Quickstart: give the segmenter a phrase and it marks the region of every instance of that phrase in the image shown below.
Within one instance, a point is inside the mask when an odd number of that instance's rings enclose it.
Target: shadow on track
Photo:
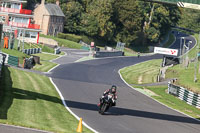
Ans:
[[[195,120],[189,117],[183,116],[179,116],[167,114],[164,114],[152,112],[143,111],[139,110],[129,109],[116,107],[112,107],[105,115],[111,115],[115,116],[120,115],[125,115],[139,117],[154,119],[170,121],[185,123],[200,124],[200,121]],[[86,103],[74,101],[65,100],[66,103],[68,107],[73,108],[81,109],[86,110],[94,111],[98,111],[98,108],[96,104]]]

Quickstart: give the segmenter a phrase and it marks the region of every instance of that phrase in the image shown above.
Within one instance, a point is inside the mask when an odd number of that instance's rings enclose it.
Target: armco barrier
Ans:
[[[86,50],[88,50],[89,52],[90,48],[89,46],[82,46],[81,49]]]
[[[121,51],[107,52],[101,51],[97,51],[95,55],[96,58],[101,57],[108,57],[119,56],[123,56],[123,52]]]
[[[193,105],[198,108],[200,108],[200,94],[194,93],[182,87],[169,83],[168,84],[168,93],[176,96],[181,100],[185,101],[186,102],[191,105]]]
[[[19,65],[19,58],[18,57],[9,55],[8,58],[8,63],[9,65],[18,67]]]
[[[30,55],[31,54],[35,54],[43,52],[42,51],[42,49],[40,48],[32,48],[30,49],[25,49],[24,48],[23,53]]]

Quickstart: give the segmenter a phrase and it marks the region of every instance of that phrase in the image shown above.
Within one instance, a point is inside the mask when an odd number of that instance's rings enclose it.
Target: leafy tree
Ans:
[[[70,2],[65,3],[61,5],[61,7],[65,15],[65,30],[66,32],[75,33],[79,33],[80,29],[80,24],[83,10],[82,5],[78,2],[74,1],[70,1]]]
[[[99,1],[93,0],[87,8],[82,21],[82,26],[86,28],[85,29],[84,32],[89,35],[91,35],[92,28],[94,28],[95,31],[99,33],[93,34],[93,37],[95,34],[97,38],[98,37],[106,38],[109,40],[111,40],[113,35],[113,32],[115,28],[115,24],[112,21],[113,12],[113,8],[114,0],[97,0]],[[92,26],[89,25],[92,24]],[[93,22],[90,22],[91,21]]]

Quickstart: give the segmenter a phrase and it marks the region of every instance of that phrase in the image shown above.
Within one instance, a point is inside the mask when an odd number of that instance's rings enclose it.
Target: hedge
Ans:
[[[57,37],[62,39],[66,39],[71,41],[79,43],[80,41],[81,39],[82,41],[82,37],[80,36],[79,36],[72,34],[58,33]]]

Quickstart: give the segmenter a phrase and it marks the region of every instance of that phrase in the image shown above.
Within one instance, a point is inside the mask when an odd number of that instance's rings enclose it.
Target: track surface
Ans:
[[[156,55],[148,57],[143,57],[139,58],[133,57],[128,57],[112,58],[95,60],[77,63],[72,63],[84,56],[88,55],[88,53],[80,50],[66,49],[61,50],[67,52],[68,55],[53,61],[62,65],[57,68],[52,73],[53,80],[61,91],[65,99],[67,104],[74,113],[83,118],[84,121],[93,128],[100,132],[108,133],[167,133],[171,132],[176,133],[182,132],[181,133],[200,133],[200,123],[188,117],[170,109],[160,104],[138,92],[128,87],[120,78],[118,72],[120,68],[153,59],[162,58],[162,56]],[[98,99],[102,94],[104,90],[110,88],[111,84],[116,84],[118,87],[118,94],[119,98],[117,102],[117,106],[110,109],[108,113],[103,116],[99,115],[97,111],[98,109],[96,104],[99,102]],[[44,131],[39,131],[26,128],[17,127],[6,125],[0,125],[0,133],[40,133]],[[187,35],[179,34],[174,33],[179,37],[185,36],[188,40],[192,40],[193,43],[190,48],[194,46],[195,40]],[[180,43],[178,38],[172,48],[179,48]]]
[[[144,56],[139,58],[135,57],[129,57],[111,58],[87,61],[85,62],[65,64],[61,65],[53,71],[52,76],[54,82],[60,90],[65,99],[67,104],[73,112],[83,119],[86,123],[99,132],[108,133],[170,133],[168,132],[177,133],[200,133],[200,122],[195,120],[175,111],[168,108],[160,104],[140,93],[134,90],[129,87],[121,80],[119,75],[118,70],[126,66],[132,65],[149,60],[161,58],[163,57],[159,55],[154,55],[152,56]],[[110,109],[106,115],[99,115],[97,109],[98,111],[97,103],[99,102],[99,98],[102,94],[104,90],[110,88],[112,84],[118,85],[118,97],[117,106]],[[192,40],[193,44],[189,46],[191,47],[195,45],[195,40],[189,36],[181,34],[178,36],[185,36],[188,40]],[[171,48],[179,48],[180,43],[178,38]]]

